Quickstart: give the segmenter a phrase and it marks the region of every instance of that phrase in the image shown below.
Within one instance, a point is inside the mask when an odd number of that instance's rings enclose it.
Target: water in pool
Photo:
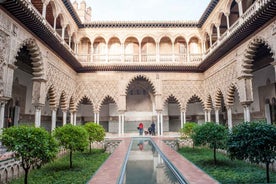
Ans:
[[[132,145],[127,162],[124,177],[123,184],[179,184],[178,180],[173,174],[158,152],[153,145],[150,139],[133,139]]]

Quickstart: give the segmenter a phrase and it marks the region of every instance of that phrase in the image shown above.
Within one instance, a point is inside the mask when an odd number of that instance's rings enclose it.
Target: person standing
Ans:
[[[152,122],[151,127],[151,134],[154,135],[155,135],[155,124],[156,123]]]
[[[139,129],[139,135],[143,135],[143,123],[141,122],[138,127]]]

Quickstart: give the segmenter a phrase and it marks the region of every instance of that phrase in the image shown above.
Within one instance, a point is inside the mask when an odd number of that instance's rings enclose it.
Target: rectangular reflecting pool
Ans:
[[[126,184],[179,184],[186,183],[182,177],[177,172],[169,162],[162,154],[157,147],[150,138],[133,138],[125,163],[121,176],[119,183]]]

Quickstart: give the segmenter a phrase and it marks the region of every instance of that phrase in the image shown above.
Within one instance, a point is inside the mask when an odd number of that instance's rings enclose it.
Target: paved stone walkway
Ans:
[[[152,137],[152,139],[158,146],[163,153],[179,171],[185,178],[186,182],[187,180],[189,184],[215,184],[220,183],[215,180],[194,165],[177,152],[172,149],[162,141],[173,138],[159,137]],[[91,184],[116,184],[119,178],[125,157],[132,138],[128,137],[126,138],[118,138],[122,141],[117,148],[104,164],[100,168],[91,179],[88,183]]]

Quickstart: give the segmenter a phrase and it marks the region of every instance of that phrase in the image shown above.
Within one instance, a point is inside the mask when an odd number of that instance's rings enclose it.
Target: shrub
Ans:
[[[215,165],[216,163],[216,149],[218,148],[222,148],[226,145],[225,144],[227,137],[227,130],[224,126],[216,124],[212,122],[208,122],[204,124],[196,127],[194,128],[194,132],[191,137],[192,137],[193,140],[195,145],[207,145],[211,148],[213,149],[214,161]]]
[[[59,127],[54,130],[54,137],[58,140],[59,144],[70,151],[70,168],[72,168],[72,153],[75,151],[84,151],[85,147],[86,149],[88,145],[88,134],[86,130],[81,126],[74,126],[70,124],[66,124],[65,126]]]
[[[105,132],[104,128],[100,125],[96,125],[98,124],[91,122],[89,122],[85,124],[84,127],[88,133],[88,139],[90,143],[90,154],[92,149],[91,144],[96,141],[100,141],[104,140]]]
[[[267,182],[269,183],[269,164],[274,162],[276,158],[276,127],[272,125],[269,125],[265,123],[252,122],[250,123],[243,123],[238,125],[234,127],[232,132],[229,137],[228,142],[227,141],[229,155],[231,159],[248,160],[253,163],[266,163]]]
[[[45,129],[28,126],[15,126],[5,129],[3,129],[2,142],[7,148],[9,150],[15,152],[15,156],[21,159],[22,166],[25,172],[24,184],[28,184],[28,173],[30,168],[35,165],[41,165],[45,163],[54,159],[58,151],[58,146],[56,142],[53,138]]]

